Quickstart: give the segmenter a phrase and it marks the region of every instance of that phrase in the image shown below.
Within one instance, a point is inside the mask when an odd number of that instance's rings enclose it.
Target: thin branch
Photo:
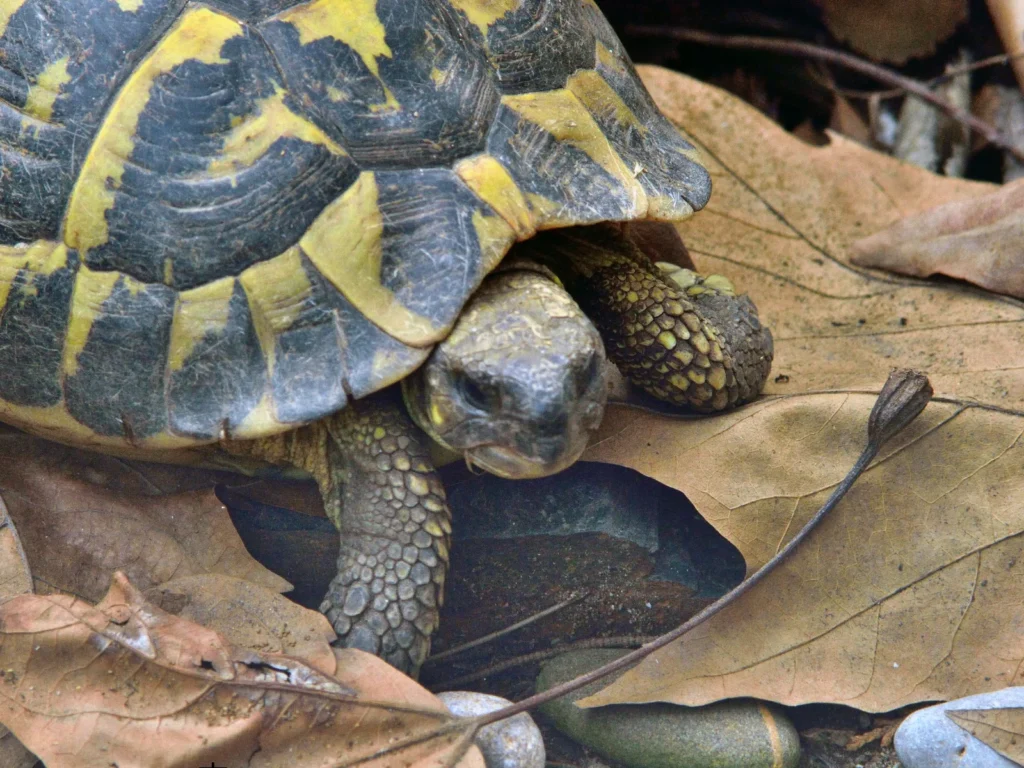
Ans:
[[[855,71],[913,95],[929,103],[953,119],[967,126],[988,141],[1024,162],[1024,150],[1014,144],[990,124],[977,118],[968,111],[957,107],[935,93],[925,85],[891,70],[848,53],[801,41],[753,36],[729,36],[681,28],[667,28],[636,25],[629,25],[626,30],[628,34],[650,37],[663,37],[721,47],[764,50],[791,56],[802,56],[825,61]]]
[[[431,656],[423,664],[431,664],[461,653],[478,646],[485,644],[526,626],[540,619],[557,612],[586,598],[590,593],[583,592],[568,599],[532,615],[520,621],[489,634]]]
[[[929,87],[935,87],[945,83],[960,75],[995,66],[1007,64],[1016,59],[1024,57],[1024,52],[1012,55],[1004,54],[992,56],[969,64],[949,67],[944,73],[923,82]],[[875,98],[886,99],[904,96],[906,92],[901,88],[894,88],[883,90],[864,90],[839,87],[834,83],[822,82],[824,86],[845,97],[849,98],[866,99]]]
[[[567,653],[582,650],[613,648],[636,648],[656,640],[658,636],[617,636],[604,638],[593,638],[566,644],[506,659],[486,667],[456,678],[442,680],[440,688],[431,687],[431,691],[446,690],[456,690],[469,683],[515,667],[544,660]]]

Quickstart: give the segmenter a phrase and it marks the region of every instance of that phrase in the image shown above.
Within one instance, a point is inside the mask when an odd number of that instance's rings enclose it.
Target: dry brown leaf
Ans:
[[[855,752],[877,740],[884,749],[892,746],[895,733],[902,721],[901,717],[887,721],[866,732],[852,736],[845,746],[846,751]]]
[[[1024,180],[1001,187],[986,196],[945,204],[902,220],[890,227],[856,242],[850,259],[854,264],[884,269],[903,274],[922,277],[939,274],[968,281],[995,292],[1024,298]]]
[[[199,574],[174,579],[147,590],[145,596],[151,603],[176,616],[200,624],[221,634],[233,643],[263,653],[283,654],[302,659],[315,668],[331,675],[336,665],[330,644],[336,636],[324,614],[309,610],[273,592],[251,582],[219,574]]]
[[[715,527],[740,548],[751,571],[770,559],[815,511],[852,464],[864,443],[866,421],[876,393],[893,366],[918,368],[928,373],[939,397],[906,432],[895,439],[834,512],[782,567],[738,603],[628,672],[585,704],[663,701],[694,705],[732,696],[754,696],[790,704],[831,700],[878,712],[916,701],[954,697],[1013,684],[1024,655],[1024,639],[1015,632],[1006,607],[1024,604],[1024,510],[1018,502],[1024,492],[1024,309],[1019,302],[986,296],[964,286],[882,277],[849,265],[849,245],[861,235],[936,204],[981,195],[994,187],[938,177],[882,156],[833,134],[830,147],[809,148],[727,94],[662,70],[644,69],[645,79],[663,108],[702,146],[716,187],[710,207],[679,228],[699,268],[728,274],[754,298],[775,334],[776,362],[767,397],[740,411],[701,421],[612,408],[585,459],[623,464],[684,492]]]
[[[849,44],[851,48],[874,59],[897,64],[901,64],[912,58],[932,53],[938,44],[950,36],[961,23],[967,19],[968,5],[967,0],[815,0],[823,10],[825,24],[836,38]]]
[[[39,591],[59,590],[95,600],[103,595],[113,570],[124,570],[135,584],[144,590],[172,579],[204,573],[218,573],[247,580],[278,593],[290,589],[290,583],[263,567],[248,554],[225,509],[211,491],[197,491],[159,497],[127,495],[108,490],[89,481],[96,478],[92,455],[21,435],[0,435],[0,490],[21,537]]]
[[[0,498],[0,600],[32,592],[32,580],[27,561],[14,525],[10,518],[2,498]],[[0,724],[0,766],[7,768],[30,768],[36,764],[37,758],[31,753],[4,727]]]
[[[167,613],[148,603],[122,574],[117,574],[106,597],[95,606],[67,596],[18,595],[0,606],[0,720],[51,768],[83,768],[115,764],[123,768],[191,768],[212,762],[232,768],[330,768],[354,765],[381,768],[396,761],[419,768],[446,765],[482,768],[482,758],[471,744],[468,724],[453,717],[430,693],[374,657],[355,651],[339,652],[336,678],[326,675],[290,656],[257,653],[235,646],[218,633]]]
[[[1011,62],[1019,87],[1024,91],[1024,59],[1018,58],[1024,51],[1024,0],[987,0],[987,5],[994,24],[1002,41],[1007,54],[1016,57]]]
[[[2,497],[0,497],[0,599],[32,591],[32,575],[19,536]]]
[[[871,129],[865,120],[847,98],[838,93],[834,97],[835,101],[829,127],[833,130],[864,145],[870,145],[872,141]]]
[[[6,768],[33,768],[38,762],[38,758],[26,749],[8,729],[0,725],[0,764]]]
[[[993,708],[993,709],[947,710],[946,715],[955,723],[1001,755],[1019,765],[1024,764],[1024,708]]]

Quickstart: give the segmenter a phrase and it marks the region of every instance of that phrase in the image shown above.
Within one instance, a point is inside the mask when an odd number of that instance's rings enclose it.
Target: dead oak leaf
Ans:
[[[19,531],[38,591],[62,591],[95,600],[103,595],[113,571],[122,570],[143,590],[170,580],[205,573],[218,573],[247,580],[276,592],[288,591],[292,585],[261,565],[248,554],[223,505],[216,498],[212,490],[187,492],[165,496],[148,496],[115,492],[93,482],[92,454],[16,433],[0,434],[0,492]],[[105,482],[110,480],[109,468],[101,474]]]
[[[935,52],[937,44],[947,39],[968,16],[968,2],[964,0],[814,0],[822,8],[825,24],[836,38],[847,43],[855,50],[877,60],[901,64],[912,58]]]
[[[937,204],[984,195],[994,187],[940,178],[834,136],[830,147],[810,148],[723,92],[663,70],[644,68],[644,78],[662,109],[689,133],[705,156],[716,190],[709,207],[679,227],[699,269],[727,274],[752,297],[775,334],[776,364],[764,398],[743,409],[700,421],[612,408],[584,458],[626,465],[685,493],[708,520],[743,552],[750,572],[777,552],[831,493],[864,445],[866,417],[891,367],[915,367],[928,374],[939,396],[913,425],[890,444],[827,520],[781,568],[730,608],[634,668],[581,705],[664,701],[694,706],[727,697],[752,696],[792,704],[828,700],[878,712],[916,701],[951,698],[1018,682],[1024,647],[1009,606],[1024,606],[1024,513],[1018,501],[1024,491],[1024,312],[1019,302],[980,294],[970,287],[883,276],[850,265],[850,244],[861,236]]]
[[[330,644],[336,636],[324,614],[309,610],[273,592],[251,582],[221,574],[198,574],[174,579],[146,590],[145,595],[150,602],[171,614],[215,630],[235,644],[261,652],[282,654],[302,659],[314,667],[328,674],[335,672],[335,659]]]
[[[32,593],[32,578],[22,546],[15,527],[10,518],[2,498],[0,498],[0,600],[20,594]],[[10,768],[32,768],[37,762],[37,758],[32,754],[4,727],[0,725],[0,765]]]
[[[2,497],[0,497],[0,599],[19,594],[32,592],[32,578],[28,562],[20,538]]]
[[[946,710],[946,716],[966,731],[998,753],[1018,765],[1024,764],[1024,708],[1014,707],[1001,708],[958,710]]]
[[[817,530],[760,585],[718,615],[637,666],[582,705],[663,701],[695,706],[724,698],[754,696],[792,705],[828,700],[870,711],[886,711],[917,701],[947,699],[1021,683],[1024,644],[1010,606],[1024,605],[1024,511],[1018,502],[1024,491],[1024,421],[1020,416],[956,404],[932,403],[906,433],[899,435]],[[599,446],[598,458],[622,462],[634,441],[650,444],[645,458],[629,465],[685,492],[709,521],[742,550],[750,568],[757,567],[786,543],[826,499],[857,455],[872,396],[840,393],[794,397],[761,403],[719,424],[688,432],[684,448],[672,421],[651,415],[615,420],[620,432]]]
[[[919,277],[942,275],[968,281],[994,292],[1024,299],[1024,180],[1000,188],[988,195],[945,204],[902,220],[890,227],[854,243],[851,263]]]
[[[219,633],[167,613],[148,603],[122,574],[117,574],[105,598],[94,606],[72,597],[24,595],[8,599],[0,608],[0,721],[51,768],[83,768],[114,763],[124,768],[188,768],[212,762],[232,768],[342,768],[349,765],[386,766],[399,759],[405,766],[482,768],[482,759],[471,743],[471,722],[455,718],[430,694],[376,658],[352,650],[339,654],[338,677],[328,676],[297,659],[281,655],[256,653],[232,644]]]

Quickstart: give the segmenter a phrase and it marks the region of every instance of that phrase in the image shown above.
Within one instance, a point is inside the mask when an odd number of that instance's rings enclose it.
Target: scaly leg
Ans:
[[[342,645],[372,652],[413,677],[429,652],[430,636],[437,626],[447,566],[451,523],[443,487],[429,460],[425,437],[407,416],[394,390],[350,402],[340,413],[292,432],[261,440],[230,445],[232,452],[242,451],[274,463],[293,464],[308,471],[318,481],[327,514],[339,530],[341,541],[337,576],[332,580],[321,608],[331,622]]]
[[[408,417],[400,403],[387,393],[352,403],[327,420],[329,461],[334,479],[324,497],[326,510],[342,534],[337,573],[321,607],[344,644],[379,655],[396,667],[414,676],[429,652],[430,634],[436,629],[443,595],[452,523],[442,484],[430,463],[424,436]]]
[[[602,334],[608,356],[634,384],[663,401],[704,411],[719,410],[754,399],[760,391],[770,371],[773,352],[771,332],[760,324],[755,306],[746,296],[736,297],[729,282],[720,276],[702,277],[686,269],[670,275],[657,266],[624,234],[614,226],[596,226],[541,234],[526,244],[532,256],[553,268]]]

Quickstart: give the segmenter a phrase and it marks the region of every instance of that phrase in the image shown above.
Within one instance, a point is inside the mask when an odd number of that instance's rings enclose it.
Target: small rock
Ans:
[[[606,686],[613,676],[540,707],[559,729],[578,742],[611,759],[634,768],[796,768],[800,758],[799,737],[794,727],[778,710],[753,700],[732,700],[694,708],[668,704],[618,705],[583,710],[571,703]],[[564,654],[545,664],[537,680],[537,690],[542,691],[619,657],[625,651],[596,649]]]
[[[513,717],[484,727],[476,735],[475,742],[483,754],[487,768],[544,768],[546,760],[545,748],[540,731],[528,713],[522,713]],[[485,714],[505,707],[513,703],[503,698],[488,694],[464,691],[450,691],[437,694],[453,714],[464,717],[472,717]]]
[[[946,710],[961,710],[1024,707],[1024,687],[1012,687],[992,692],[974,695],[918,710],[902,722],[895,735],[894,745],[901,762],[908,768],[1016,768],[1017,764],[999,754],[946,716]]]

